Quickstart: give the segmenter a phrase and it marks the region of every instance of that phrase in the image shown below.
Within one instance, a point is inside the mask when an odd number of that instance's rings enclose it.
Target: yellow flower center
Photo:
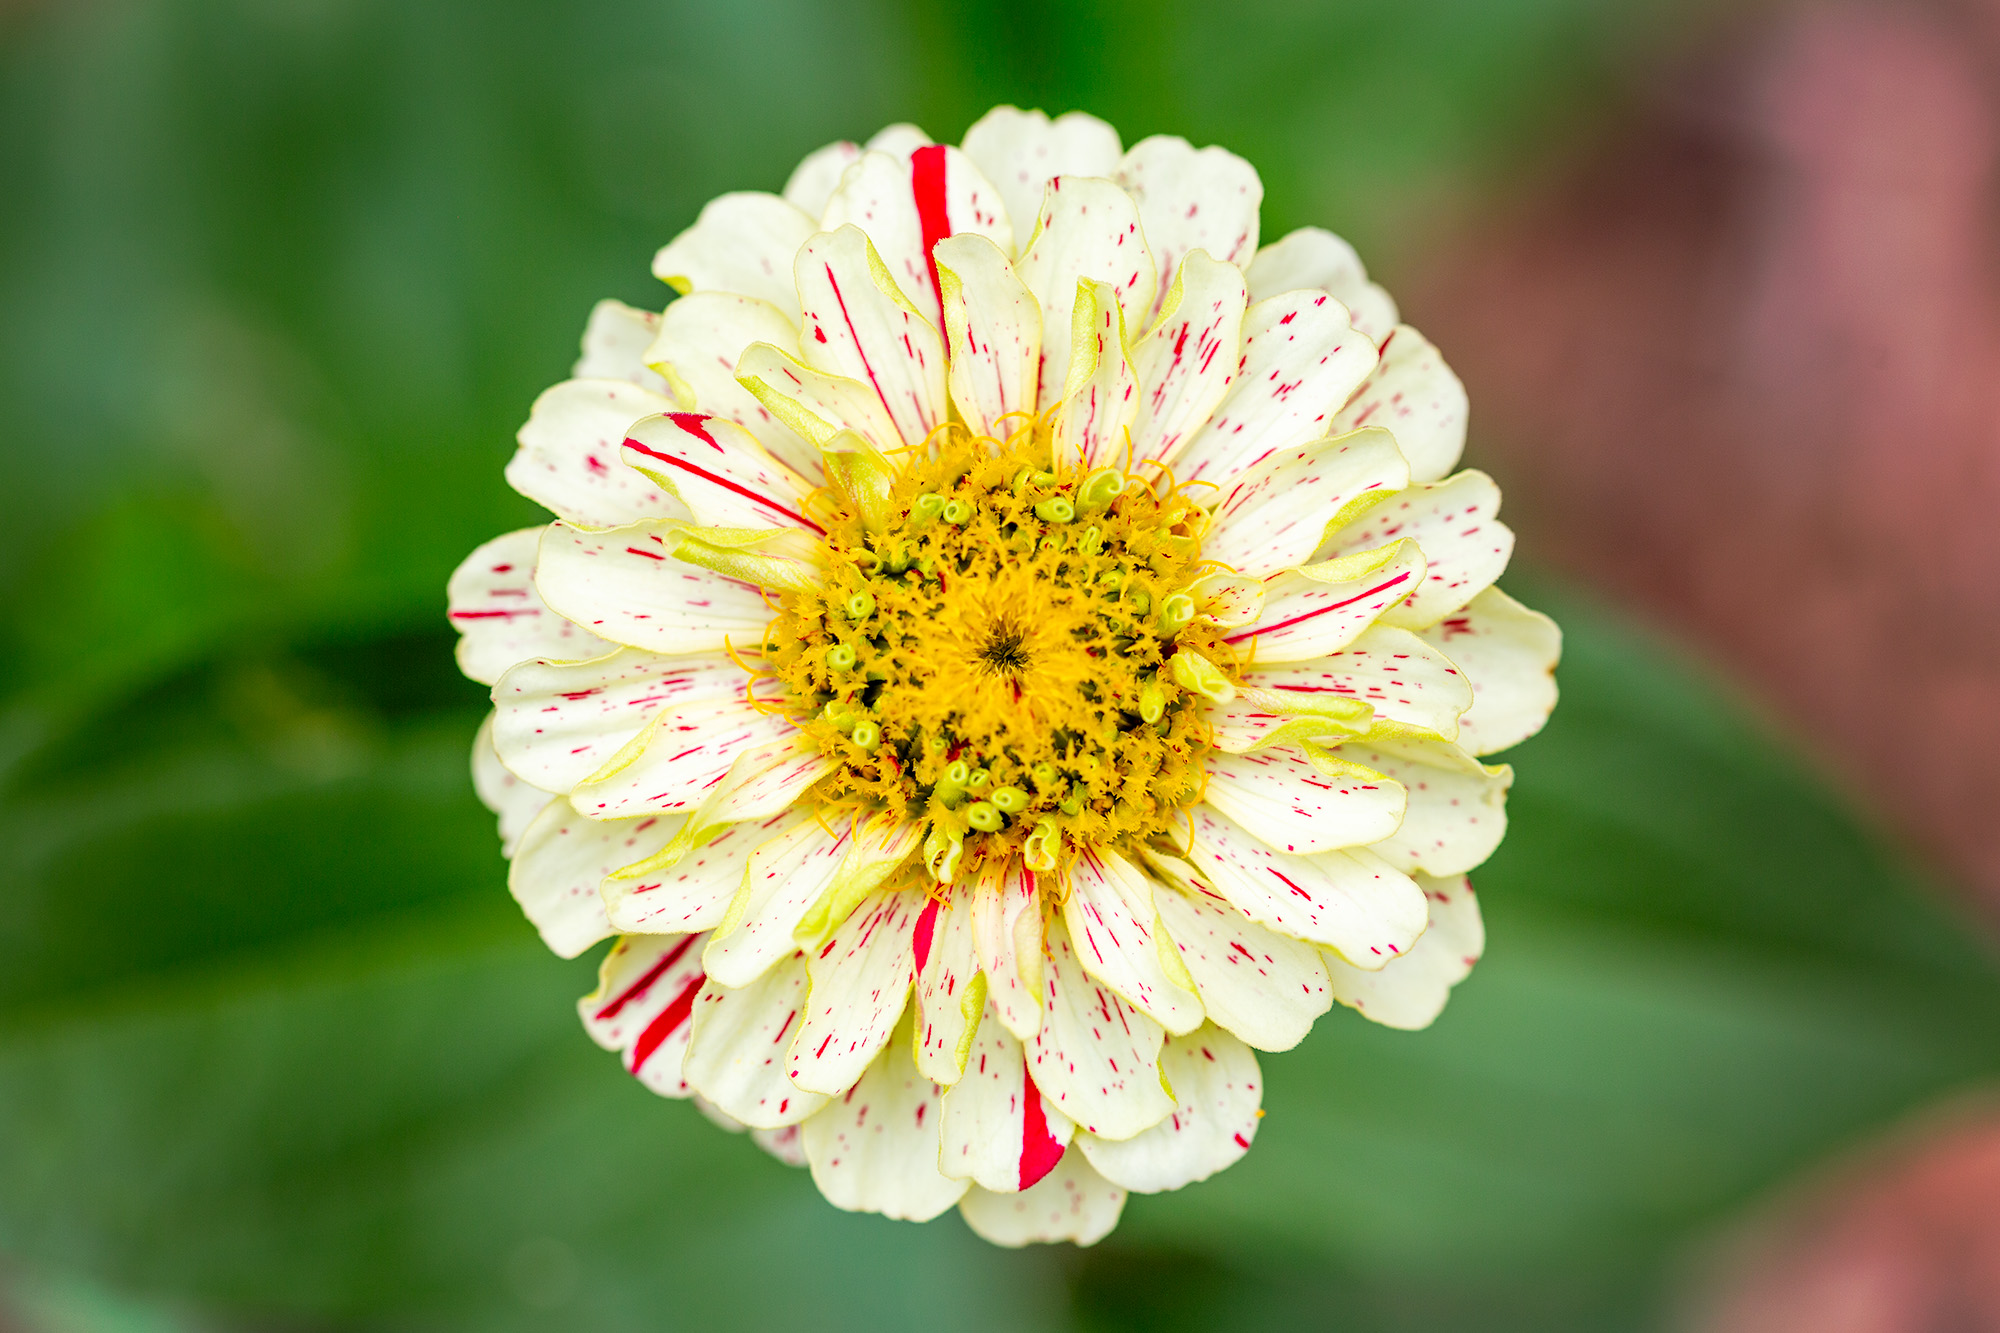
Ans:
[[[1235,660],[1210,622],[1198,620],[1190,587],[1204,570],[1199,546],[1209,515],[1179,490],[1158,491],[1112,467],[1085,473],[1053,467],[1046,428],[1028,428],[1004,443],[951,427],[902,472],[873,526],[858,512],[837,511],[827,526],[825,584],[787,597],[765,638],[768,662],[789,690],[802,728],[838,764],[818,787],[822,801],[929,822],[926,860],[936,878],[949,880],[993,858],[1023,855],[1031,869],[1065,867],[1078,846],[1145,838],[1171,828],[1180,809],[1198,798],[1207,737],[1180,653],[1197,654],[1227,671]]]

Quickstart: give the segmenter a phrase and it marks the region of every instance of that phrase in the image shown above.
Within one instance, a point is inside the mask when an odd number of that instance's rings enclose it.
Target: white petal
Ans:
[[[688,511],[652,479],[626,466],[620,454],[628,429],[637,421],[676,406],[668,399],[619,380],[571,380],[555,385],[539,396],[517,436],[519,447],[504,471],[508,481],[519,493],[546,506],[563,520],[583,527],[608,528],[650,519],[686,517]]]
[[[1468,398],[1459,378],[1448,368],[1437,350],[1412,327],[1398,326],[1380,350],[1380,360],[1372,374],[1334,419],[1332,429],[1340,432],[1371,424],[1391,430],[1410,463],[1412,478],[1420,482],[1442,479],[1457,464],[1466,437]]]
[[[665,398],[672,395],[667,382],[649,365],[645,354],[656,338],[661,320],[660,314],[635,308],[617,300],[603,299],[594,306],[581,341],[581,355],[572,370],[572,378],[624,380]]]
[[[473,680],[493,685],[510,665],[531,658],[574,660],[601,656],[615,646],[549,610],[533,582],[543,526],[508,533],[476,548],[453,573],[447,587],[448,617],[461,636],[456,649],[460,669]]]
[[[988,998],[1006,1028],[1022,1041],[1032,1038],[1042,1025],[1041,995],[1043,983],[1043,924],[1036,876],[1011,858],[1004,866],[986,865],[974,885],[974,937],[988,985]]]
[[[762,1150],[785,1165],[800,1168],[807,1166],[800,1125],[788,1125],[777,1129],[754,1129],[750,1131],[750,1139]]]
[[[1172,1102],[1159,1082],[1157,1060],[1164,1033],[1159,1024],[1089,977],[1073,947],[1065,927],[1059,918],[1049,924],[1044,962],[1044,1014],[1040,1029],[1027,1045],[1032,1074],[1045,1095],[1080,1127],[1108,1138],[1129,1138],[1156,1123],[1172,1110]]]
[[[867,233],[898,287],[933,325],[939,322],[939,306],[930,248],[944,238],[967,230],[988,236],[1005,252],[1013,252],[1013,231],[999,194],[967,156],[953,147],[909,144],[900,156],[872,149],[848,169],[828,203],[822,222],[827,231],[852,223]]]
[[[747,985],[796,948],[793,935],[803,915],[831,885],[850,849],[850,830],[845,827],[830,833],[814,819],[804,818],[756,848],[743,877],[742,895],[710,942],[704,966],[722,984]]]
[[[662,317],[658,336],[646,354],[648,364],[660,367],[676,381],[680,407],[730,419],[749,431],[772,457],[816,484],[824,478],[818,451],[765,408],[737,379],[737,365],[747,347],[763,342],[796,359],[799,353],[797,325],[769,302],[726,292],[697,292],[671,303]]]
[[[1376,365],[1376,346],[1350,326],[1345,308],[1322,292],[1294,292],[1257,302],[1245,312],[1242,362],[1230,391],[1211,420],[1168,460],[1181,480],[1202,479],[1223,487],[1265,456],[1333,433],[1332,418]]]
[[[1408,485],[1408,468],[1392,436],[1384,430],[1368,430],[1316,441],[1271,454],[1240,475],[1226,490],[1213,512],[1216,531],[1204,542],[1202,554],[1259,577],[1311,561],[1329,532]]]
[[[1056,431],[1055,456],[1058,464],[1089,469],[1125,456],[1130,442],[1130,428],[1139,408],[1139,380],[1131,362],[1124,317],[1112,288],[1106,283],[1088,280],[1079,283],[1072,319],[1071,362],[1063,393],[1064,401]]]
[[[834,142],[808,155],[790,175],[782,193],[784,199],[809,216],[817,218],[823,214],[829,199],[848,167],[861,157],[863,150],[859,145],[845,140]]]
[[[916,1058],[919,1069],[935,1082],[945,1086],[956,1082],[964,1072],[975,1029],[985,1008],[985,987],[974,939],[974,891],[969,883],[952,890],[947,904],[931,898],[919,914],[914,927],[915,994],[917,999]]]
[[[1394,833],[1403,818],[1406,797],[1400,785],[1368,770],[1319,755],[1310,756],[1296,745],[1282,745],[1243,755],[1213,753],[1205,760],[1209,776],[1205,800],[1275,850],[1301,855],[1371,844]]]
[[[753,343],[744,350],[737,367],[739,383],[783,425],[817,447],[844,430],[852,430],[880,451],[890,452],[906,444],[878,394],[867,383],[814,369],[770,343]]]
[[[1078,284],[1086,280],[1110,283],[1129,327],[1143,328],[1142,319],[1152,305],[1158,275],[1140,227],[1138,207],[1122,189],[1103,179],[1064,176],[1050,181],[1038,214],[1034,238],[1017,262],[1016,270],[1043,310],[1039,400],[1045,408],[1062,397],[1071,363],[1072,326],[1070,317],[1078,303]]]
[[[1391,1027],[1415,1030],[1427,1027],[1443,1009],[1452,988],[1466,977],[1483,952],[1485,932],[1472,886],[1462,877],[1440,879],[1418,876],[1430,904],[1430,927],[1408,954],[1378,971],[1360,971],[1331,956],[1325,960],[1336,999],[1375,1021]]]
[[[600,883],[614,870],[655,854],[679,832],[684,820],[670,816],[648,816],[633,820],[595,821],[578,814],[565,802],[551,802],[531,823],[521,839],[509,872],[509,889],[550,948],[562,957],[574,957],[613,932],[599,890]]]
[[[600,887],[610,923],[621,932],[654,934],[713,929],[721,923],[742,886],[752,853],[761,845],[779,836],[801,816],[787,812],[756,820],[730,824],[705,842],[681,852],[671,865],[647,866],[641,873],[609,874]]]
[[[810,1002],[791,1049],[787,1072],[798,1086],[837,1095],[852,1086],[890,1037],[905,1007],[913,977],[913,929],[924,895],[900,889],[871,893],[808,959],[812,982]]]
[[[1156,257],[1162,290],[1149,307],[1156,312],[1184,258],[1193,250],[1202,249],[1216,260],[1242,268],[1256,255],[1263,188],[1256,171],[1244,160],[1216,146],[1197,150],[1184,139],[1165,135],[1147,138],[1129,149],[1113,177],[1138,202],[1147,243]]]
[[[1448,655],[1471,682],[1474,702],[1460,720],[1458,741],[1473,754],[1488,754],[1505,749],[1539,732],[1556,702],[1557,688],[1552,674],[1561,654],[1561,632],[1551,619],[1518,603],[1496,587],[1488,587],[1460,610],[1423,632],[1422,638]]]
[[[692,701],[666,707],[615,757],[570,793],[571,802],[581,813],[594,818],[625,818],[649,813],[684,812],[698,808],[743,752],[795,734],[793,722],[741,697]]]
[[[1163,921],[1197,987],[1211,1021],[1261,1050],[1280,1051],[1294,1048],[1333,1002],[1320,952],[1311,944],[1253,923],[1225,899],[1183,872],[1155,891],[1155,902]]]
[[[1160,321],[1138,347],[1133,360],[1141,383],[1140,408],[1133,427],[1134,454],[1137,459],[1164,459],[1177,453],[1182,443],[1209,420],[1232,386],[1240,364],[1246,296],[1242,275],[1235,267],[1215,261],[1203,251],[1191,252],[1168,292]]]
[[[1369,510],[1328,540],[1324,557],[1377,549],[1397,540],[1414,540],[1424,552],[1426,576],[1405,601],[1383,615],[1384,622],[1412,629],[1425,629],[1463,606],[1502,574],[1515,544],[1512,532],[1495,518],[1500,502],[1499,488],[1483,473],[1468,470],[1442,482],[1416,485]]]
[[[1009,413],[1033,413],[1037,406],[1042,333],[1042,310],[1003,253],[983,236],[965,234],[940,241],[935,251],[942,293],[943,317],[949,348],[949,384],[951,397],[964,421],[975,433],[1004,438],[1022,423],[1004,424],[1001,419]]]
[[[729,528],[797,528],[823,535],[823,529],[803,512],[803,502],[812,485],[769,455],[747,430],[727,418],[675,412],[652,416],[631,424],[624,442],[623,459],[663,487],[671,487],[699,524]]]
[[[1258,619],[1225,639],[1247,653],[1254,642],[1255,660],[1263,663],[1304,661],[1322,657],[1342,649],[1420,585],[1425,573],[1424,554],[1416,542],[1404,540],[1371,552],[1363,552],[1279,573],[1266,580],[1264,602]]]
[[[798,249],[817,228],[814,219],[777,195],[751,192],[724,194],[704,206],[695,224],[657,253],[652,272],[679,292],[725,291],[768,301],[795,322],[800,314],[793,282],[792,260]]]
[[[696,816],[705,825],[764,819],[796,806],[814,783],[833,769],[834,761],[820,752],[816,744],[800,732],[740,754],[723,781],[705,799]]]
[[[865,145],[866,151],[883,153],[906,160],[919,148],[931,145],[934,141],[918,126],[905,122],[898,122],[885,127],[869,139]]]
[[[1051,121],[1045,113],[1001,105],[990,111],[967,130],[962,143],[963,151],[993,184],[1003,198],[1017,244],[1025,245],[1043,199],[1047,183],[1056,176],[1109,177],[1117,168],[1123,151],[1117,133],[1110,125],[1083,112],[1068,112]]]
[[[598,988],[577,1003],[587,1031],[603,1048],[621,1052],[625,1068],[655,1093],[681,1099],[691,1094],[682,1074],[693,1006],[704,981],[700,966],[700,937],[692,935],[622,937],[600,964]]]
[[[1166,959],[1179,960],[1170,941],[1159,939],[1151,880],[1134,865],[1109,849],[1085,849],[1072,869],[1071,888],[1062,905],[1067,932],[1087,973],[1175,1034],[1197,1029],[1205,1017],[1200,1002],[1167,968]]]
[[[1173,1114],[1140,1135],[1124,1141],[1107,1141],[1088,1134],[1079,1136],[1076,1145],[1105,1179],[1134,1192],[1151,1193],[1178,1189],[1204,1179],[1234,1164],[1248,1151],[1258,1126],[1261,1100],[1261,1073],[1254,1053],[1242,1041],[1210,1023],[1192,1034],[1168,1038],[1161,1055],[1162,1072],[1179,1102]]]
[[[797,254],[796,273],[803,310],[800,344],[805,362],[820,371],[868,383],[881,400],[903,441],[920,442],[945,419],[945,357],[939,334],[903,293],[861,229],[847,226],[813,236]]]
[[[1497,847],[1506,831],[1505,799],[1513,777],[1508,766],[1485,767],[1460,746],[1446,742],[1419,739],[1394,741],[1350,742],[1339,747],[1338,756],[1377,771],[1401,783],[1409,795],[1405,818],[1395,834],[1370,849],[1405,871],[1421,870],[1434,875],[1458,875],[1483,863]]]
[[[826,1200],[845,1210],[871,1212],[901,1220],[928,1221],[955,1205],[967,1190],[966,1181],[949,1179],[939,1171],[939,1099],[937,1087],[912,1065],[907,1041],[896,1040],[881,1051],[847,1092],[802,1125],[802,1141],[815,1183]]]
[[[497,815],[503,856],[512,856],[520,839],[533,820],[549,802],[551,795],[523,781],[502,764],[492,743],[493,720],[490,714],[482,723],[475,736],[472,749],[471,770],[475,791],[482,803]]]
[[[1310,709],[1316,700],[1347,699],[1371,704],[1376,720],[1453,739],[1457,733],[1460,715],[1471,705],[1474,689],[1463,673],[1442,652],[1410,631],[1377,625],[1366,630],[1346,648],[1327,657],[1299,663],[1255,668],[1242,676],[1245,692],[1269,693],[1294,702],[1301,709]]]
[[[997,1193],[974,1186],[959,1203],[961,1216],[973,1231],[991,1243],[1012,1248],[1066,1240],[1085,1247],[1094,1244],[1116,1227],[1127,1192],[1101,1178],[1080,1152],[1068,1152],[1053,1170],[1032,1188],[1018,1193]]]
[[[602,658],[574,663],[531,660],[512,667],[495,685],[495,747],[510,769],[547,791],[567,792],[608,761],[641,730],[662,707],[695,699],[740,697],[749,679],[742,668],[721,653],[668,656],[622,647]]]
[[[693,1088],[737,1120],[758,1129],[775,1129],[800,1123],[829,1102],[825,1095],[800,1090],[784,1074],[785,1051],[804,1008],[808,983],[804,956],[796,953],[747,986],[727,989],[711,978],[700,991],[694,1007],[692,1035],[682,1074]]]
[[[1397,306],[1382,287],[1369,281],[1358,255],[1346,241],[1318,227],[1304,227],[1260,249],[1245,274],[1254,301],[1300,289],[1324,289],[1347,307],[1353,324],[1379,346],[1397,326]]]
[[[977,1028],[963,1077],[944,1094],[940,1163],[947,1176],[971,1180],[986,1190],[1010,1194],[1032,1187],[1057,1165],[1074,1133],[1074,1123],[1048,1101],[1034,1083],[1022,1045],[1001,1022],[990,1004]]]
[[[733,644],[758,645],[774,612],[753,586],[671,558],[679,535],[663,524],[640,524],[593,534],[556,523],[544,531],[535,574],[536,589],[552,609],[605,639],[664,653],[723,651]]]
[[[1195,582],[1188,590],[1195,600],[1200,614],[1219,625],[1234,628],[1254,624],[1261,614],[1265,598],[1265,588],[1260,578],[1218,571]]]
[[[1302,855],[1273,851],[1251,832],[1205,804],[1192,810],[1193,839],[1187,860],[1205,883],[1247,917],[1286,935],[1331,947],[1361,967],[1378,967],[1407,951],[1425,928],[1426,914],[1422,893],[1408,876],[1366,847]],[[1173,875],[1178,866],[1160,862],[1162,872]]]

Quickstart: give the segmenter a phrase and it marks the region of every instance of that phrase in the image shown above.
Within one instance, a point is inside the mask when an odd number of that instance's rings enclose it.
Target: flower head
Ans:
[[[537,400],[507,477],[557,519],[481,546],[454,575],[449,596],[466,673],[492,684],[496,713],[475,744],[474,780],[500,816],[515,895],[552,948],[568,957],[615,933],[583,1022],[647,1084],[804,1165],[835,1205],[921,1220],[954,1207],[993,1241],[1096,1240],[1114,1225],[1128,1190],[1166,1191],[1209,1176],[1247,1152],[1263,1110],[1256,1050],[1288,1050],[1336,1000],[1393,1027],[1427,1026],[1483,947],[1479,912],[1466,876],[1501,840],[1510,770],[1477,760],[1537,731],[1554,702],[1555,627],[1494,587],[1512,549],[1491,480],[1455,466],[1466,422],[1462,387],[1336,236],[1307,228],[1259,249],[1259,178],[1234,155],[1157,137],[1127,150],[1101,121],[997,108],[950,148],[902,125],[807,157],[782,195],[726,194],[656,257],[654,271],[682,294],[660,316],[604,301],[593,313],[575,375]]]

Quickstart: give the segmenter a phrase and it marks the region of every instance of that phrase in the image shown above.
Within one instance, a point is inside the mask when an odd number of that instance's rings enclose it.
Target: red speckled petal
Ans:
[[[913,929],[917,1007],[916,1063],[926,1076],[943,1086],[955,1083],[963,1073],[975,1030],[985,1006],[985,989],[975,942],[973,885],[964,883],[951,890],[948,902],[929,901],[918,914]]]
[[[600,964],[598,988],[577,1003],[587,1033],[603,1047],[620,1053],[624,1067],[650,1089],[666,1097],[685,1098],[692,1094],[683,1077],[683,1063],[688,1044],[692,1011],[704,981],[700,966],[701,936],[681,934],[622,937]]]
[[[1108,282],[1129,327],[1141,328],[1157,287],[1157,270],[1140,226],[1138,208],[1129,195],[1108,180],[1063,176],[1050,181],[1039,210],[1034,238],[1015,265],[1021,280],[1035,296],[1042,312],[1042,355],[1039,400],[1045,408],[1063,395],[1072,360],[1072,314],[1077,305],[1080,281]]]
[[[814,1181],[828,1201],[845,1210],[871,1212],[902,1220],[928,1221],[955,1205],[968,1188],[965,1181],[946,1178],[939,1170],[941,1106],[937,1087],[912,1064],[907,1032],[901,1032],[871,1061],[856,1083],[802,1126],[802,1141]]]
[[[961,1216],[974,1232],[993,1244],[1009,1247],[1066,1241],[1082,1246],[1092,1245],[1109,1233],[1118,1222],[1128,1192],[1102,1178],[1080,1152],[1067,1152],[1044,1179],[1030,1189],[1015,1193],[997,1193],[974,1186],[959,1204]]]
[[[1396,304],[1382,287],[1368,280],[1366,271],[1354,249],[1345,240],[1321,228],[1305,226],[1258,250],[1245,272],[1253,301],[1301,289],[1324,290],[1348,308],[1352,324],[1378,345],[1388,338],[1399,322]]]
[[[1204,250],[1215,259],[1241,268],[1252,260],[1257,248],[1263,187],[1255,169],[1242,159],[1216,146],[1195,150],[1186,140],[1171,136],[1152,136],[1129,149],[1113,178],[1129,192],[1139,207],[1146,239],[1157,260],[1161,291],[1148,304],[1148,315],[1156,314],[1184,258],[1195,249]]]
[[[1342,431],[1373,425],[1391,430],[1410,463],[1412,478],[1420,482],[1440,480],[1457,464],[1466,437],[1468,401],[1465,389],[1434,346],[1410,326],[1398,326],[1381,349],[1379,363],[1358,392],[1335,417],[1332,429]]]
[[[1502,574],[1513,550],[1514,534],[1495,518],[1500,502],[1499,488],[1483,473],[1468,470],[1442,482],[1417,485],[1371,509],[1334,535],[1322,550],[1321,559],[1375,549],[1398,540],[1414,540],[1424,553],[1426,576],[1407,598],[1382,616],[1384,623],[1422,630],[1461,608]]]
[[[903,441],[923,441],[946,417],[946,361],[940,335],[900,289],[860,228],[849,225],[813,236],[799,252],[795,269],[803,311],[799,342],[804,362],[820,371],[867,383],[882,402]]]
[[[1259,577],[1309,562],[1332,528],[1408,486],[1408,468],[1393,437],[1384,430],[1364,430],[1353,434],[1311,442],[1271,454],[1239,476],[1227,489],[1214,511],[1215,531],[1204,543],[1202,554]]]
[[[1058,1163],[1074,1132],[1074,1123],[1051,1103],[1034,1084],[1021,1043],[1000,1022],[990,1005],[976,1031],[963,1077],[944,1094],[941,1167],[948,1176],[971,1180],[986,1190],[1011,1194],[1034,1186]]]
[[[1161,319],[1138,346],[1133,362],[1141,383],[1140,407],[1133,428],[1134,456],[1140,460],[1166,458],[1179,451],[1181,444],[1208,421],[1233,385],[1241,361],[1242,329],[1247,300],[1242,274],[1232,265],[1215,261],[1202,250],[1189,254],[1169,292]]]
[[[704,207],[695,224],[655,254],[652,273],[679,292],[726,291],[767,301],[795,322],[799,313],[791,262],[799,247],[817,228],[814,219],[775,194],[739,192],[720,196]]]
[[[1154,893],[1157,909],[1197,987],[1211,1021],[1260,1050],[1281,1051],[1295,1047],[1334,1003],[1319,950],[1309,943],[1252,922],[1228,900],[1195,879],[1190,868],[1177,868],[1171,875],[1162,870],[1166,882]]]
[[[1076,953],[1088,974],[1173,1033],[1193,1031],[1205,1016],[1198,998],[1166,970],[1163,959],[1172,946],[1159,938],[1151,879],[1110,849],[1084,849],[1072,869],[1070,892],[1063,902],[1063,917]]]
[[[1488,754],[1508,748],[1541,730],[1555,704],[1558,692],[1552,674],[1561,654],[1560,629],[1547,617],[1524,606],[1496,588],[1486,588],[1461,609],[1424,631],[1422,638],[1450,657],[1470,680],[1474,694],[1472,706],[1460,720],[1459,742],[1474,754]]]
[[[1039,1031],[1027,1045],[1031,1073],[1044,1094],[1081,1127],[1108,1138],[1128,1138],[1152,1126],[1172,1110],[1172,1102],[1159,1083],[1157,1061],[1164,1032],[1155,1020],[1130,1006],[1113,991],[1089,977],[1060,918],[1049,924],[1044,969],[1044,1017]]]
[[[914,964],[913,925],[927,897],[909,889],[871,893],[808,959],[813,987],[806,1016],[791,1049],[787,1072],[798,1086],[837,1095],[851,1087],[888,1040],[904,1010],[911,988]]]
[[[1260,837],[1207,804],[1193,810],[1193,844],[1186,859],[1199,878],[1181,884],[1191,892],[1205,887],[1220,895],[1246,917],[1282,933],[1333,948],[1361,967],[1379,967],[1408,950],[1426,927],[1423,897],[1410,877],[1368,848],[1333,850],[1304,855],[1273,851]],[[1162,873],[1179,874],[1179,863],[1159,862]]]
[[[1300,855],[1371,844],[1394,833],[1402,820],[1406,797],[1400,785],[1364,768],[1308,753],[1293,745],[1281,745],[1244,755],[1211,754],[1206,761],[1209,778],[1205,800],[1274,850]]]
[[[646,816],[631,820],[595,821],[578,814],[565,802],[552,802],[535,818],[521,838],[510,867],[509,889],[547,945],[562,957],[574,957],[613,932],[598,887],[610,872],[655,854],[681,830],[684,816]]]
[[[1248,1152],[1260,1121],[1261,1073],[1254,1053],[1240,1040],[1210,1023],[1193,1033],[1168,1039],[1161,1053],[1161,1069],[1177,1100],[1176,1109],[1156,1126],[1126,1141],[1109,1141],[1087,1134],[1078,1136],[1076,1146],[1104,1178],[1133,1192],[1152,1193],[1178,1189],[1226,1169]]]
[[[663,709],[640,735],[595,774],[572,791],[570,800],[581,813],[594,818],[622,818],[651,813],[691,811],[701,805],[743,752],[792,735],[797,730],[791,722],[739,697],[692,701]]]
[[[680,535],[663,524],[643,524],[591,534],[557,523],[544,530],[534,576],[536,589],[551,609],[603,639],[670,654],[725,650],[733,644],[758,645],[773,612],[754,586],[672,558]]]
[[[743,988],[727,988],[709,978],[694,1005],[693,1030],[682,1073],[692,1087],[724,1112],[754,1129],[776,1129],[802,1122],[829,1102],[827,1096],[801,1090],[785,1076],[785,1054],[803,1016],[808,980],[803,954],[795,953]]]
[[[935,248],[949,353],[948,379],[951,396],[967,426],[977,433],[1004,438],[1023,423],[1001,421],[1008,413],[1033,413],[1037,406],[1042,334],[1042,309],[998,247],[984,237],[969,234],[945,239]]]
[[[534,583],[543,526],[508,533],[476,548],[453,573],[447,587],[448,617],[461,636],[457,646],[457,661],[468,678],[493,685],[508,667],[526,659],[579,660],[600,657],[615,646],[548,609]]]
[[[1360,971],[1331,956],[1325,960],[1336,999],[1373,1021],[1395,1028],[1420,1029],[1428,1026],[1443,1009],[1452,988],[1466,977],[1483,952],[1485,934],[1476,898],[1469,882],[1462,877],[1438,879],[1420,875],[1417,880],[1428,898],[1431,926],[1408,954],[1378,971]]]
[[[740,697],[750,680],[741,667],[721,653],[669,656],[623,647],[602,658],[583,662],[526,661],[511,668],[495,685],[495,747],[511,770],[548,791],[567,792],[616,755],[665,706],[693,700]]]
[[[1297,291],[1255,303],[1245,312],[1242,360],[1230,391],[1208,423],[1167,459],[1182,481],[1202,479],[1224,487],[1267,455],[1333,434],[1332,418],[1374,368],[1378,356],[1374,343],[1351,327],[1345,308],[1323,292]]]

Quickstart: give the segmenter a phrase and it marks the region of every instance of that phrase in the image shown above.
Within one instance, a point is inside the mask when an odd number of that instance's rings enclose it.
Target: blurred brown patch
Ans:
[[[2000,919],[2000,306],[1996,299],[1996,125],[2000,125],[2000,0],[1980,4],[1795,6],[1675,82],[1578,172],[1498,226],[1482,223],[1418,283],[1409,306],[1468,382],[1475,408],[1475,459],[1501,475],[1525,552],[1677,627],[1752,686],[1884,821],[1970,885],[1990,919]],[[1718,1284],[1697,1325],[1721,1333],[1929,1333],[2000,1329],[2000,1111],[1880,1154],[1770,1222],[1746,1261]]]
[[[1973,1333],[2000,1328],[2000,1119],[1990,1107],[1980,1114],[1962,1113],[1874,1153],[1869,1161],[1815,1186],[1739,1244],[1716,1290],[1719,1298],[1697,1313],[1692,1325],[1709,1333]]]
[[[1685,631],[1760,692],[1873,808],[2000,906],[2000,485],[2000,319],[1994,292],[1996,123],[2000,123],[2000,24],[1984,8],[1939,6],[1814,6],[1766,23],[1656,97],[1632,126],[1561,186],[1498,225],[1484,222],[1417,282],[1409,307],[1468,382],[1475,408],[1475,459],[1501,475],[1526,555],[1571,573]]]

